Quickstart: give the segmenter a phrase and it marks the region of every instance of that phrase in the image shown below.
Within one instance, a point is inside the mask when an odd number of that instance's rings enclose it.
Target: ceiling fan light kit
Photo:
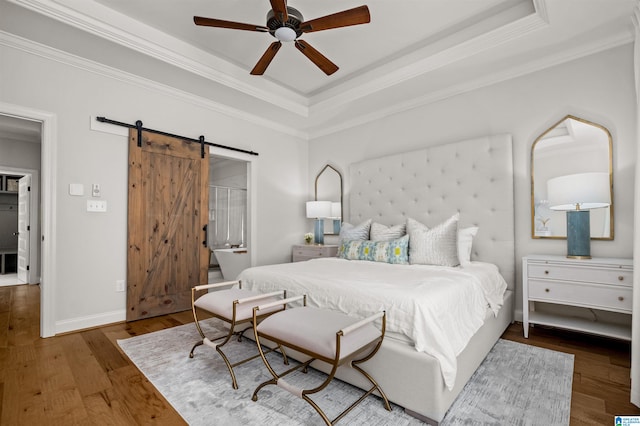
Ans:
[[[282,42],[290,42],[296,39],[297,37],[295,30],[289,27],[283,26],[275,30],[274,34],[273,34],[275,38]]]
[[[367,6],[362,6],[314,19],[310,21],[305,21],[301,13],[296,9],[286,5],[286,0],[270,0],[272,8],[267,14],[266,26],[255,25],[202,17],[194,16],[194,23],[199,26],[205,26],[259,32],[268,32],[278,40],[270,45],[251,71],[251,75],[262,75],[277,53],[283,42],[294,42],[296,48],[300,51],[328,76],[339,70],[336,65],[305,41],[298,38],[305,33],[368,23],[370,23],[370,14]]]

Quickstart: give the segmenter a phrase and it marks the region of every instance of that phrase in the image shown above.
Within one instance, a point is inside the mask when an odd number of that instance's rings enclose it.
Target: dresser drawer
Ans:
[[[315,257],[322,256],[326,253],[322,246],[296,246],[293,251],[294,255],[305,257]]]
[[[583,267],[577,267],[569,265],[539,264],[530,263],[528,266],[528,277],[532,279],[536,278],[554,280],[574,281],[585,283],[598,283],[612,285],[631,287],[633,282],[633,273],[631,270],[613,267],[609,268],[581,266]]]
[[[326,245],[322,246],[314,245],[294,245],[292,251],[292,257],[294,262],[308,260],[316,258],[331,257],[337,256],[338,246],[336,245]]]
[[[632,308],[632,291],[631,287],[617,286],[592,285],[576,283],[547,281],[534,279],[529,279],[528,286],[528,298],[534,300],[590,307],[621,312],[631,312]]]

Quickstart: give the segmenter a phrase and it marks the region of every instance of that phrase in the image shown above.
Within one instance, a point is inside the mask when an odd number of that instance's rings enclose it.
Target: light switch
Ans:
[[[83,196],[84,194],[84,188],[83,184],[71,183],[73,184],[69,184],[69,194],[73,196]]]

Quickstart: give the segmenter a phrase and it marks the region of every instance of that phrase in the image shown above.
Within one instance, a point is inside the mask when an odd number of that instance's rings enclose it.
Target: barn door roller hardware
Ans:
[[[205,141],[205,137],[201,136],[197,139],[187,137],[153,129],[142,127],[143,123],[138,119],[134,125],[117,121],[102,117],[96,117],[96,121],[134,129],[137,129],[138,135],[138,146],[141,146],[142,137],[141,136],[142,131],[144,131],[162,135],[199,143],[201,146],[201,154],[204,159],[204,146],[207,145],[219,148],[248,154],[258,156],[259,154],[253,151],[245,150],[238,148],[227,146]]]

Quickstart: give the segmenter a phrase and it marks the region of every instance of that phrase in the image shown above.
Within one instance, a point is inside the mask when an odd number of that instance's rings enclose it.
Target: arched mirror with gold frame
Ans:
[[[325,219],[324,228],[324,235],[338,234],[340,231],[340,225],[343,215],[343,185],[342,174],[336,168],[329,164],[326,164],[316,177],[315,182],[315,201],[330,201],[335,204],[339,203],[338,209],[339,213],[334,212],[335,219]]]
[[[566,212],[552,210],[547,195],[547,181],[556,177],[586,173],[609,173],[610,206],[590,210],[591,240],[614,240],[614,202],[612,164],[612,138],[610,132],[604,126],[571,115],[567,115],[544,132],[534,142],[531,149],[531,222],[532,238],[545,238],[562,239],[566,238]]]

